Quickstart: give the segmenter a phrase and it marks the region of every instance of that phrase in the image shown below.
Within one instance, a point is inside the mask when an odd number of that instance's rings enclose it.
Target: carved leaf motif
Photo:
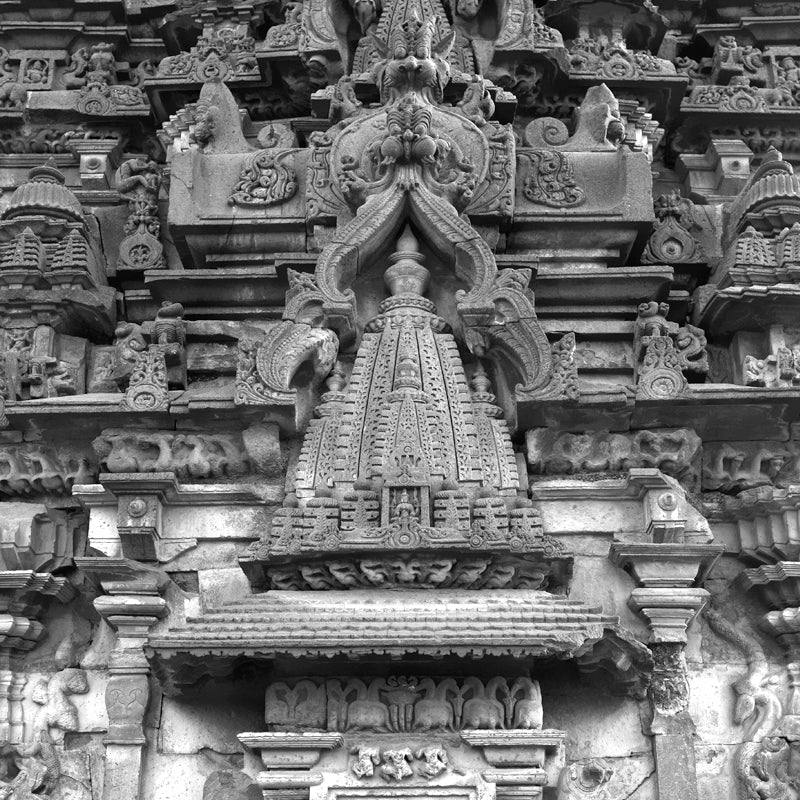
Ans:
[[[534,150],[521,153],[530,161],[529,170],[522,187],[523,195],[533,203],[560,208],[576,207],[584,203],[586,199],[585,190],[577,184],[571,162],[568,155],[557,151]]]
[[[228,201],[230,205],[255,206],[267,206],[279,204],[291,198],[296,193],[298,186],[297,176],[291,162],[291,153],[283,152],[277,154],[269,149],[259,151],[249,156],[242,170],[240,179]]]
[[[123,407],[130,410],[149,411],[165,409],[168,405],[169,400],[165,354],[165,348],[160,345],[152,345],[138,356],[130,376],[130,382],[122,403]]]

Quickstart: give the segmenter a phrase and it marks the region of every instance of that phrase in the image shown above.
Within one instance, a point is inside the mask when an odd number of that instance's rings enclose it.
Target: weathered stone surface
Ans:
[[[526,440],[528,461],[534,474],[568,474],[622,472],[634,467],[649,467],[658,469],[694,487],[698,480],[698,462],[703,442],[693,431],[686,429],[637,431],[629,434],[613,433],[606,431],[581,434],[564,433],[548,429],[535,429],[527,432]]]
[[[722,798],[797,800],[800,768],[800,327],[800,86],[799,9],[786,0],[679,2],[559,0],[202,0],[5,0],[0,24],[0,796],[82,800],[578,800],[694,800]]]

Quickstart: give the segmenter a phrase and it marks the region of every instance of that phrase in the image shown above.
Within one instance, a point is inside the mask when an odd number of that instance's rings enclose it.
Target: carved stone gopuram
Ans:
[[[774,0],[6,0],[0,4],[0,800],[800,800],[800,2]]]

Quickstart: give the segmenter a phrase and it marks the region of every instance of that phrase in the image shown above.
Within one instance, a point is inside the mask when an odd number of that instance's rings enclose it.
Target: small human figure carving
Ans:
[[[393,780],[400,781],[412,775],[413,771],[410,766],[409,761],[413,758],[410,748],[403,748],[396,750],[387,750],[383,752],[383,763],[380,768],[381,777],[388,781]]]
[[[422,749],[416,752],[416,759],[420,759],[424,762],[418,769],[419,774],[428,779],[432,779],[441,773],[450,769],[450,766],[447,754],[444,748],[440,746],[430,746]]]
[[[374,747],[361,746],[353,748],[351,752],[357,756],[352,766],[352,771],[358,778],[371,777],[374,773],[374,767],[380,764],[380,751]]]

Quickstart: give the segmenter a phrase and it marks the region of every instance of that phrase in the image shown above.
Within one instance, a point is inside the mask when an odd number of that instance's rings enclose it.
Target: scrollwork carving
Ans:
[[[294,196],[298,187],[297,176],[292,164],[292,153],[287,151],[277,152],[268,149],[259,151],[249,156],[243,167],[239,181],[228,201],[230,205],[251,206],[269,206],[282,203]]]
[[[522,186],[522,192],[525,198],[535,204],[559,208],[572,208],[583,204],[586,199],[585,190],[577,184],[572,166],[568,155],[554,150],[524,150],[519,153],[521,159],[526,158],[529,162],[528,171]]]
[[[313,328],[305,323],[297,323],[286,320],[277,324],[267,339],[260,341],[246,339],[240,340],[235,399],[237,404],[278,404],[291,405],[296,402],[296,391],[291,385],[294,375],[304,362],[310,361],[318,380],[328,374],[335,363],[338,347],[338,338],[330,331],[323,328]]]
[[[164,348],[157,345],[152,345],[138,356],[130,374],[128,387],[122,402],[124,408],[134,411],[154,411],[165,410],[168,406],[169,398],[167,378],[167,368]]]
[[[389,557],[333,558],[325,561],[270,567],[267,572],[270,587],[276,589],[312,589],[316,590],[401,587],[432,588],[489,589],[519,588],[540,589],[549,586],[553,569],[547,563],[491,556],[464,557],[399,555]]]
[[[640,304],[635,328],[634,350],[637,361],[637,396],[646,399],[664,399],[681,396],[690,390],[684,373],[706,376],[709,367],[705,336],[699,328],[688,324],[682,327],[665,319],[670,307],[665,303],[648,302]]]
[[[653,230],[641,260],[645,263],[692,263],[706,260],[703,250],[692,234],[692,230],[698,230],[699,226],[693,218],[693,203],[683,198],[676,192],[660,196],[654,203],[656,219]]]

